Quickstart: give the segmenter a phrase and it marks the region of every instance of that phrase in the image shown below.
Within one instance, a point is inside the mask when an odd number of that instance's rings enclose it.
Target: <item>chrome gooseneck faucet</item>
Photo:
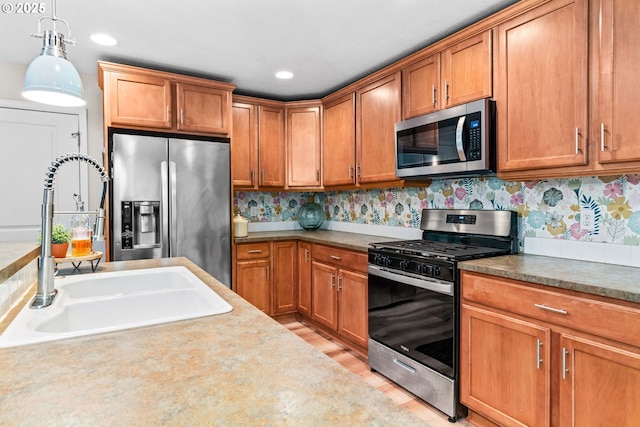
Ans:
[[[59,167],[63,164],[72,161],[82,161],[94,167],[100,175],[103,185],[102,195],[94,230],[94,240],[103,240],[105,214],[104,207],[108,177],[104,168],[92,157],[78,153],[72,153],[58,157],[51,165],[46,173],[41,216],[42,220],[41,237],[42,235],[41,254],[39,264],[37,291],[29,307],[35,309],[48,307],[53,301],[57,293],[54,287],[54,278],[55,260],[51,253],[52,227],[54,212],[53,200],[55,176]]]

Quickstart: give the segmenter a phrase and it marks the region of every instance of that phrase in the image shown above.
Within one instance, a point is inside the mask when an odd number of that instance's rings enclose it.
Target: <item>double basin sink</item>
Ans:
[[[185,267],[163,267],[150,269],[68,276],[54,280],[58,293],[53,303],[48,307],[40,309],[30,309],[28,302],[0,336],[0,347],[10,347],[133,328],[230,312],[233,307]]]

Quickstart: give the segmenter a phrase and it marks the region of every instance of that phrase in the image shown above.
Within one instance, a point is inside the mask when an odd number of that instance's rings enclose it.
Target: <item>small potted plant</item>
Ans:
[[[71,233],[64,225],[60,224],[54,224],[52,230],[52,256],[56,258],[62,258],[66,257],[67,252],[69,243],[71,239]],[[41,242],[42,238],[41,234],[39,232],[38,237],[38,242]]]

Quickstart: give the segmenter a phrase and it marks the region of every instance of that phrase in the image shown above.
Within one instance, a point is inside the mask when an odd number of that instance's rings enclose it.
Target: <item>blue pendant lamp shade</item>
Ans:
[[[43,35],[39,34],[35,37],[43,38],[44,42],[41,54],[31,62],[26,73],[22,95],[26,98],[33,101],[46,104],[68,107],[79,107],[85,105],[83,85],[80,76],[66,56],[65,43],[71,42],[54,29],[45,31]],[[54,16],[53,21],[58,20]]]

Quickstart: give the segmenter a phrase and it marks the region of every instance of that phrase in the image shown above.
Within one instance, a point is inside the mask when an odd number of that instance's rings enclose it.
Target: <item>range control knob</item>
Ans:
[[[441,275],[441,270],[439,266],[434,266],[433,269],[433,276],[436,277]]]
[[[400,265],[401,269],[405,270],[409,268],[410,263],[409,261],[405,259],[400,262]]]
[[[391,266],[392,262],[392,259],[390,257],[386,256],[384,258],[384,265],[387,266]]]
[[[432,273],[432,268],[430,265],[426,264],[420,264],[419,267],[419,273],[423,275],[429,275],[429,277]]]

